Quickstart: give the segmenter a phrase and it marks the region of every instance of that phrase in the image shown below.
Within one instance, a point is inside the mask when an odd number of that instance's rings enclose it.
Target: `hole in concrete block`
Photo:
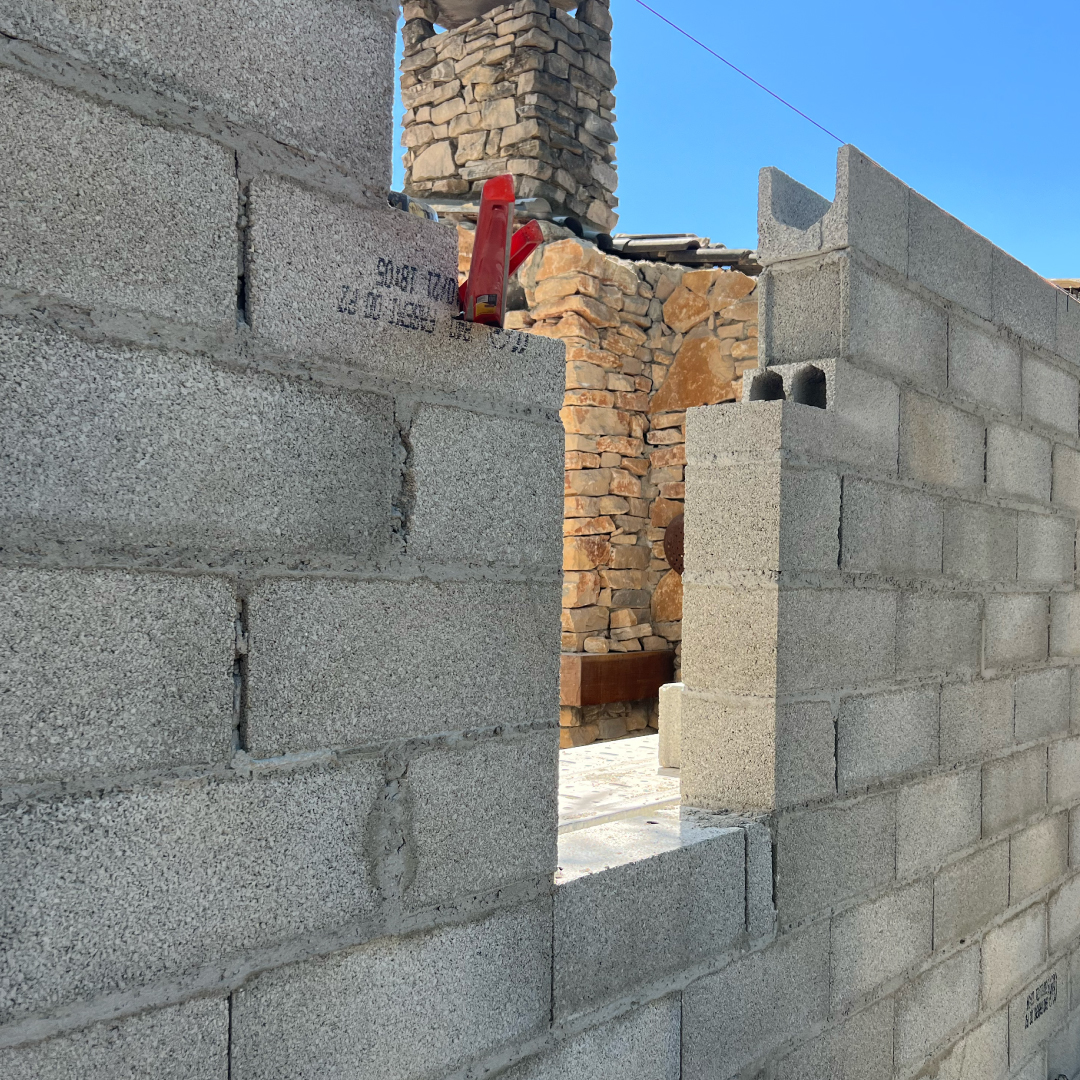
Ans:
[[[750,396],[750,401],[781,400],[785,398],[782,378],[778,373],[766,371],[755,377],[751,385]]]
[[[792,398],[795,402],[821,409],[827,408],[827,387],[825,373],[818,368],[811,366],[799,370],[792,381]]]

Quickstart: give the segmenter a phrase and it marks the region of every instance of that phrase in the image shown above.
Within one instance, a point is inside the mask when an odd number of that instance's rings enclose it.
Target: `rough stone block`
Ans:
[[[938,692],[936,688],[844,698],[840,704],[836,734],[838,787],[841,793],[854,791],[871,783],[936,764],[938,760]]]
[[[827,920],[782,937],[771,948],[735,961],[716,974],[697,981],[683,992],[683,1080],[713,1080],[717,1076],[716,1063],[722,1063],[723,1076],[735,1076],[741,1067],[784,1040],[790,1033],[800,1031],[825,1018],[828,1011],[829,933]]]
[[[978,1010],[979,992],[979,948],[965,951],[937,965],[904,987],[896,997],[895,1062],[900,1067],[912,1066],[928,1055],[952,1033],[974,1017]]]
[[[1056,344],[1057,290],[1044,278],[998,248],[993,248],[992,273],[992,305],[991,318],[994,323],[1006,326],[1015,333],[1034,343],[1052,350]]]
[[[1071,700],[1070,673],[1069,668],[1052,668],[1045,670],[1019,675],[1015,681],[1014,697],[1015,703],[1014,726],[1015,739],[1019,742],[1025,742],[1068,730],[1070,723],[1070,704]]]
[[[987,837],[1006,830],[1030,817],[1044,807],[1046,802],[1046,749],[1038,746],[1006,758],[987,762],[983,767],[983,836]]]
[[[983,929],[986,923],[1007,908],[1009,903],[1009,851],[1007,842],[1002,842],[942,869],[935,877],[934,926],[934,949],[938,950],[953,941],[963,939]]]
[[[1080,453],[1070,447],[1055,443],[1052,455],[1052,489],[1051,502],[1063,508],[1080,512]]]
[[[1076,522],[1072,517],[1023,513],[1018,513],[1018,548],[1017,555],[1018,577],[1020,581],[1054,584],[1071,583],[1074,577]]]
[[[1050,655],[1054,657],[1067,656],[1080,656],[1080,591],[1065,593],[1053,592],[1050,599],[1051,614],[1050,629]]]
[[[563,431],[557,423],[540,424],[429,405],[419,405],[409,431],[411,476],[415,492],[407,523],[406,553],[422,560],[469,564],[484,563],[558,569],[560,556],[563,465]]]
[[[1023,359],[1023,420],[1053,428],[1073,438],[1077,437],[1080,414],[1080,385],[1077,378],[1060,368],[1047,363],[1027,353]]]
[[[897,624],[897,672],[903,674],[939,672],[943,674],[963,673],[977,669],[982,633],[980,606],[977,598],[954,594],[905,592],[900,595]]]
[[[391,484],[396,483],[391,401],[375,394],[319,388],[317,384],[224,370],[192,356],[89,344],[64,333],[9,325],[0,328],[0,368],[19,386],[0,432],[0,452],[8,464],[0,480],[3,524],[28,547],[47,551],[56,543],[92,559],[99,550],[145,561],[164,559],[202,567],[250,558],[259,564],[338,555],[367,562],[381,553],[390,536]]]
[[[484,920],[439,928],[413,936],[385,938],[356,948],[273,969],[250,980],[235,993],[232,1017],[232,1080],[323,1080],[327,1077],[356,1075],[358,1063],[372,1076],[425,1078],[445,1075],[507,1043],[545,1031],[549,1019],[551,976],[551,900],[544,899],[487,916]]]
[[[847,1080],[877,1080],[891,1074],[893,1051],[893,1003],[891,999],[875,1004],[802,1046],[779,1062],[775,1071],[786,1080],[821,1080],[826,1077]]]
[[[631,991],[635,986],[657,980],[730,949],[745,929],[745,839],[742,830],[716,827],[708,817],[672,810],[654,812],[648,822],[640,818],[567,833],[560,838],[555,913],[554,1014],[557,1019],[585,1011]]]
[[[943,520],[941,499],[897,486],[851,478],[844,483],[841,529],[842,547],[841,566],[846,570],[919,575],[936,574],[941,572]]]
[[[228,1006],[225,998],[200,999],[122,1019],[98,1023],[46,1041],[17,1048],[0,1049],[0,1074],[7,1080],[118,1080],[122,1077],[153,1077],[157,1080],[228,1080]]]
[[[1048,784],[1049,802],[1051,806],[1070,805],[1080,801],[1080,737],[1053,742],[1049,748],[1049,771]]]
[[[985,603],[984,661],[987,666],[994,667],[1042,661],[1047,658],[1048,638],[1049,605],[1047,594],[994,594],[987,597]]]
[[[684,683],[666,683],[659,688],[658,699],[658,759],[661,768],[681,768],[681,727],[682,699]]]
[[[47,0],[4,4],[0,16],[0,31],[88,61],[93,67],[185,103],[203,106],[293,146],[329,156],[348,165],[359,181],[383,195],[389,187],[394,95],[393,50],[396,9],[382,0],[342,10],[329,2],[300,7],[260,0],[254,5],[228,0],[210,7],[187,0],[173,0],[151,17],[137,0],[122,0],[105,10],[74,8]]]
[[[776,886],[779,917],[785,924],[822,910],[846,898],[882,886],[893,879],[896,843],[895,800],[892,795],[882,795],[849,803],[783,814],[778,821],[776,848]]]
[[[1074,876],[1060,887],[1050,898],[1048,908],[1049,930],[1049,948],[1052,955],[1071,949],[1077,944],[1077,939],[1080,935],[1080,876]]]
[[[1063,965],[1059,964],[1040,974],[1009,1002],[1010,1056],[1011,1061],[1021,1062],[1037,1051],[1066,1019],[1069,976]],[[1044,1076],[1057,1080],[1056,1076],[1041,1070],[1030,1074],[1026,1069],[1016,1080],[1037,1080]],[[1041,1054],[1037,1054],[1036,1061],[1041,1062]]]
[[[199,777],[30,802],[8,807],[1,826],[6,865],[0,900],[7,914],[6,945],[0,983],[3,1020],[106,993],[135,990],[147,981],[186,972],[372,914],[376,906],[375,888],[364,852],[365,831],[384,785],[378,765],[364,760],[347,766],[257,770],[250,778]]]
[[[949,388],[959,396],[1013,417],[1019,417],[1022,409],[1021,390],[1021,365],[1020,352],[1016,345],[1000,334],[977,329],[958,317],[949,315]]]
[[[150,126],[123,112],[10,70],[0,71],[0,123],[5,151],[0,171],[0,201],[8,208],[0,228],[0,284],[16,290],[55,296],[93,307],[132,309],[167,318],[231,331],[235,321],[237,180],[233,153],[201,137]]]
[[[1011,743],[1013,732],[1013,688],[1011,679],[995,680],[974,680],[973,682],[942,686],[940,709],[940,758],[943,763],[952,764],[981,757]]]
[[[950,499],[945,501],[943,567],[946,575],[964,580],[1015,581],[1017,571],[1017,512],[1006,508]]]
[[[932,946],[933,890],[931,881],[924,880],[833,917],[831,935],[831,996],[833,1012],[837,1012],[878,985],[898,976],[906,969],[930,955]]]
[[[933,777],[921,783],[906,786],[897,791],[897,872],[900,877],[907,877],[923,869],[933,869],[955,853],[978,842],[981,830],[981,777],[979,768],[958,772],[952,772]]]
[[[1068,862],[1069,830],[1068,814],[1062,813],[1050,817],[1013,836],[1010,841],[1010,904],[1015,905],[1022,902],[1026,897],[1038,892],[1065,873]]]
[[[1046,503],[1050,502],[1051,486],[1051,444],[1047,439],[1028,431],[992,422],[988,428],[986,440],[986,467],[987,489],[990,493]]]
[[[489,581],[383,581],[280,580],[264,582],[253,590],[247,606],[249,634],[247,728],[250,751],[259,756],[330,746],[359,746],[431,732],[556,719],[558,706],[559,600],[557,586]]]
[[[903,478],[955,488],[978,490],[984,485],[985,425],[981,418],[940,401],[912,392],[904,392],[901,396],[899,447],[900,474]]]
[[[230,585],[221,579],[96,571],[12,569],[0,571],[0,741],[0,783],[25,784],[226,760],[231,755],[234,720],[232,671],[236,606]]]

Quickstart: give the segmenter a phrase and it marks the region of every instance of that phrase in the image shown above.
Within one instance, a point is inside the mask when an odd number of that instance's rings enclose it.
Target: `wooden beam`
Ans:
[[[674,654],[670,651],[650,651],[646,652],[598,654],[582,653],[561,653],[560,682],[560,705],[583,706],[654,698],[662,684],[672,681]]]

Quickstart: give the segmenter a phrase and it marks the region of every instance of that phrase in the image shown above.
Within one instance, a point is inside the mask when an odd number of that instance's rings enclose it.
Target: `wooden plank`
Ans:
[[[581,653],[561,653],[560,674],[560,704],[565,705],[580,706],[639,700],[655,697],[661,685],[672,680],[674,655],[669,651],[597,654]]]

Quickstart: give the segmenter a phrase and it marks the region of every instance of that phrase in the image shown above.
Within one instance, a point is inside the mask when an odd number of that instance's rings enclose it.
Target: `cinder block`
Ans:
[[[1067,814],[1062,813],[1049,817],[1010,838],[1010,904],[1015,905],[1022,902],[1025,898],[1041,890],[1065,873],[1068,863],[1069,827]]]
[[[336,365],[424,387],[555,409],[562,406],[565,377],[565,346],[560,341],[514,331],[504,331],[457,321],[457,241],[453,229],[389,208],[370,209],[301,188],[266,175],[252,181],[249,203],[247,300],[252,329],[262,339],[296,355],[328,355]]]
[[[1080,866],[1080,808],[1074,807],[1070,812],[1070,846],[1069,863],[1071,867],[1076,867]]]
[[[0,1049],[0,1074],[7,1080],[117,1080],[121,1077],[153,1077],[157,1080],[228,1080],[228,1008],[226,998],[203,998],[122,1019],[98,1023],[46,1041],[22,1047]]]
[[[1062,290],[1057,292],[1056,316],[1057,328],[1055,352],[1074,364],[1080,364],[1080,302]]]
[[[415,874],[405,893],[408,905],[425,908],[452,897],[487,891],[515,881],[549,876],[555,871],[558,787],[558,733],[554,727],[522,737],[489,740],[422,753],[408,762],[406,776],[408,819]]]
[[[679,995],[669,995],[561,1042],[553,1049],[499,1074],[506,1080],[607,1080],[680,1080],[681,1012]]]
[[[1027,582],[1043,582],[1052,584],[1071,583],[1074,577],[1076,522],[1072,517],[1023,513],[1018,515],[1018,550],[1017,559],[1019,580]]]
[[[987,762],[983,767],[983,836],[988,837],[1004,831],[1032,816],[1046,805],[1046,748],[1038,746],[1006,758]]]
[[[776,1067],[776,1074],[788,1080],[820,1080],[825,1077],[841,1077],[845,1080],[877,1080],[891,1073],[893,1050],[893,1001],[889,999],[873,1005],[841,1024],[830,1029],[781,1060]]]
[[[984,332],[970,325],[957,315],[949,314],[949,389],[961,397],[1011,416],[1019,417],[1022,409],[1021,388],[1021,361],[1019,347],[999,333]],[[963,275],[955,275],[955,279],[963,281]]]
[[[973,682],[942,686],[940,709],[940,761],[945,764],[952,764],[980,757],[1010,744],[1013,736],[1013,688],[1011,679],[989,680],[977,679]]]
[[[841,792],[850,792],[871,783],[936,764],[938,760],[938,690],[932,688],[845,698],[840,703],[836,734],[838,787]]]
[[[487,581],[398,581],[268,580],[253,589],[247,608],[249,634],[247,723],[249,750],[259,756],[331,746],[357,746],[432,732],[536,721],[558,715],[558,585]]]
[[[953,594],[924,592],[903,592],[900,597],[897,622],[897,671],[902,674],[931,673],[953,674],[974,671],[978,666],[982,631],[980,605],[976,597]]]
[[[1080,512],[1080,453],[1070,447],[1055,443],[1052,454],[1052,502],[1064,508]],[[1080,303],[1076,307],[1080,312]]]
[[[775,167],[766,167],[759,170],[758,226],[760,251],[763,259],[774,260],[790,255],[820,249],[822,245],[821,220],[832,205],[827,199],[792,178]]]
[[[1050,655],[1055,657],[1062,656],[1080,656],[1080,592],[1075,591],[1067,593],[1053,592],[1050,599]]]
[[[557,573],[561,565],[561,533],[564,435],[560,424],[541,424],[429,405],[419,405],[409,431],[411,477],[416,489],[407,523],[406,553],[419,559],[467,564],[484,563],[545,568]]]
[[[786,1038],[824,1019],[828,1012],[829,930],[826,920],[784,936],[770,948],[735,961],[716,974],[697,981],[683,991],[683,1080],[714,1080],[720,1062],[722,1075],[734,1077],[745,1064],[770,1050]]]
[[[992,422],[988,428],[986,446],[986,468],[987,490],[992,494],[1049,503],[1051,491],[1051,444],[1047,439],[1028,431]]]
[[[835,720],[831,704],[826,702],[800,702],[777,706],[777,731],[776,756],[778,805],[789,806],[819,798],[826,798],[835,794]]]
[[[833,1012],[839,1012],[846,1005],[882,983],[899,976],[904,970],[930,955],[932,946],[933,890],[931,881],[924,880],[833,917],[831,933],[831,996]]]
[[[8,465],[0,479],[1,520],[30,547],[59,542],[92,558],[101,550],[141,560],[163,558],[191,565],[226,565],[248,557],[258,566],[337,555],[365,562],[380,555],[389,539],[392,485],[397,486],[391,401],[373,394],[318,388],[317,384],[227,371],[190,356],[87,343],[64,333],[9,325],[0,328],[0,366],[22,386],[0,432],[0,451]]]
[[[391,937],[259,974],[235,992],[232,1016],[232,1080],[273,1080],[286,1076],[300,1080],[356,1075],[359,1062],[370,1076],[425,1077],[445,1075],[513,1040],[522,1040],[546,1029],[550,1013],[551,965],[551,900],[545,899],[492,914],[480,921],[443,927],[407,937]]]
[[[913,1066],[926,1057],[952,1033],[961,1027],[977,1013],[979,996],[979,949],[973,947],[937,965],[903,988],[896,997],[895,1064],[900,1067]]]
[[[1077,437],[1080,414],[1080,384],[1076,378],[1061,368],[1049,364],[1029,354],[1023,356],[1022,378],[1023,382],[1023,420],[1056,429],[1073,438]]]
[[[941,499],[897,486],[850,478],[844,482],[841,528],[842,546],[841,566],[847,570],[936,576],[941,571],[943,519]]]
[[[936,1074],[937,1080],[1004,1080],[1009,1070],[1008,1035],[1008,1016],[1006,1010],[1002,1010],[961,1039],[956,1044],[941,1061]]]
[[[226,760],[231,755],[234,719],[232,675],[236,606],[230,585],[222,579],[99,571],[0,569],[0,712],[0,783],[32,783]]]
[[[906,877],[925,869],[933,869],[955,853],[978,842],[981,828],[981,777],[979,768],[932,777],[922,783],[904,786],[897,793],[897,872],[900,877]]]
[[[943,567],[945,575],[967,580],[1016,581],[1017,563],[1017,512],[1006,508],[950,499],[945,501]]]
[[[1048,909],[1049,929],[1049,948],[1052,955],[1074,948],[1080,935],[1080,875],[1073,877],[1065,883],[1050,897]]]
[[[984,928],[985,924],[1009,906],[1009,851],[1007,842],[1002,842],[942,869],[935,877],[934,928],[934,949],[938,950],[953,941],[964,939]]]
[[[745,929],[745,839],[742,830],[716,827],[708,817],[675,810],[654,813],[650,818],[616,822],[562,835],[559,845],[559,873],[555,898],[554,1017],[558,1019],[579,1013],[732,948]]]
[[[1032,976],[1046,958],[1046,906],[1038,903],[999,927],[990,930],[984,938],[982,948],[982,991],[984,1002],[991,1005],[1003,1002],[1011,992]]]
[[[1080,737],[1052,742],[1049,748],[1049,771],[1048,784],[1049,802],[1051,806],[1069,805],[1080,802]]]
[[[136,990],[146,982],[233,958],[254,949],[282,944],[305,933],[335,928],[376,911],[376,894],[363,844],[370,816],[384,788],[380,767],[367,760],[345,766],[258,770],[249,778],[200,777],[8,806],[2,823],[7,923],[2,981],[5,986],[4,1021],[100,994]]]
[[[1063,965],[1059,964],[1039,975],[1009,1002],[1010,1060],[1021,1062],[1037,1051],[1067,1019],[1068,974]],[[1021,1075],[1025,1080],[1029,1076],[1036,1078],[1054,1075],[1043,1071],[1029,1073],[1025,1070]]]
[[[1077,1063],[1080,1062],[1080,1014],[1074,1013],[1067,1024],[1050,1039],[1046,1047],[1046,1062],[1045,1071],[1036,1074],[1036,1080],[1041,1080],[1045,1077],[1057,1078],[1063,1075],[1068,1076],[1070,1071],[1075,1072]],[[1059,988],[1059,997],[1063,991]]]
[[[784,814],[778,819],[776,849],[776,887],[779,918],[786,924],[823,910],[844,899],[881,887],[893,879],[896,844],[895,799],[890,795],[881,795],[853,802]]]
[[[1035,593],[1031,594],[992,594],[985,599],[985,623],[984,658],[986,666],[997,667],[1041,661],[1047,659],[1049,610],[1048,595]]]
[[[774,934],[776,923],[776,913],[774,895],[774,848],[773,837],[770,827],[759,821],[748,820],[739,823],[746,840],[746,923],[749,936],[759,938]]]
[[[8,208],[0,228],[0,283],[12,289],[64,298],[93,307],[128,309],[230,332],[235,324],[237,278],[236,261],[237,185],[233,153],[207,139],[142,123],[126,113],[10,70],[0,70],[0,130],[4,131],[5,165],[0,174],[0,201]]]
[[[991,269],[993,245],[960,221],[912,190],[910,200],[908,276],[931,291],[989,320],[991,313]],[[950,350],[950,382],[953,369],[953,355]]]
[[[1046,1077],[1047,1061],[1045,1051],[1040,1050],[1022,1066],[1018,1072],[1014,1072],[1012,1080],[1042,1080]]]
[[[1070,668],[1052,668],[1017,676],[1014,691],[1015,706],[1014,727],[1015,737],[1018,742],[1026,742],[1069,729],[1071,692],[1070,687]]]
[[[663,684],[659,689],[658,698],[658,759],[661,768],[680,768],[681,762],[680,750],[681,744],[681,721],[684,684],[680,682]]]
[[[827,256],[812,265],[803,263],[775,266],[767,269],[759,284],[760,352],[760,362],[766,365],[813,360],[846,355],[843,327],[843,291],[847,283],[847,259],[835,256]]]
[[[992,321],[1009,329],[1032,342],[1052,350],[1056,344],[1056,322],[1057,300],[1055,286],[995,246],[992,261]]]
[[[175,0],[157,17],[150,17],[136,0],[123,0],[104,11],[72,9],[44,0],[6,6],[0,25],[2,32],[90,62],[95,68],[186,103],[197,104],[249,126],[287,144],[335,158],[379,195],[389,188],[392,133],[394,9],[381,0],[341,11],[332,6],[295,7],[262,0],[251,6],[232,0],[210,7],[187,0]]]
[[[985,426],[981,418],[940,401],[906,390],[901,397],[899,440],[899,464],[901,478],[956,488],[981,490],[984,478]]]

